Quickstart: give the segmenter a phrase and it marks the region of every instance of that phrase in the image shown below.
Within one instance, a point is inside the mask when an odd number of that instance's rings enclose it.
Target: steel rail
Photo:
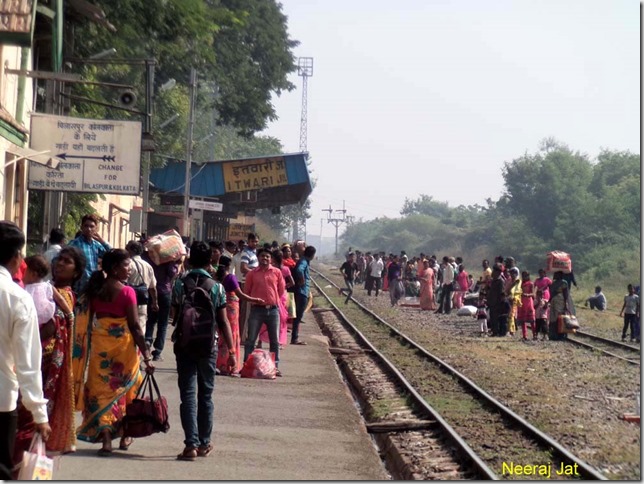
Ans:
[[[626,343],[608,339],[603,337],[582,331],[577,330],[574,336],[580,336],[588,338],[594,340],[599,341],[608,345],[628,351],[631,351],[640,354],[640,348]]]
[[[315,280],[311,279],[315,286],[337,313],[345,326],[357,339],[360,344],[368,348],[373,356],[378,360],[385,370],[394,375],[397,381],[413,399],[415,405],[426,412],[428,416],[436,421],[451,444],[455,446],[458,454],[475,469],[478,478],[490,480],[500,480],[499,476],[491,469],[483,461],[452,427],[442,417],[416,390],[395,366],[381,353],[371,343],[351,322],[322,289]]]
[[[573,344],[584,348],[601,352],[601,353],[624,361],[630,364],[636,365],[640,366],[640,360],[629,359],[629,358],[622,356],[592,345],[572,338],[568,335],[567,341]]]
[[[609,480],[596,469],[572,453],[552,438],[535,427],[523,418],[497,400],[464,375],[450,365],[431,353],[355,299],[352,296],[351,300],[362,310],[388,328],[395,335],[456,378],[471,390],[496,409],[504,416],[508,418],[531,435],[538,441],[554,450],[558,455],[568,462],[578,464],[578,468],[583,479],[596,480]],[[318,270],[310,269],[315,273],[339,289],[337,284]]]

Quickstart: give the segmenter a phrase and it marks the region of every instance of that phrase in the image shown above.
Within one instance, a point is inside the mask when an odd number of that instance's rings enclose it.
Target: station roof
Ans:
[[[301,153],[273,155],[253,158],[192,163],[191,172],[190,193],[191,197],[202,197],[223,203],[225,214],[252,209],[272,208],[304,202],[312,190],[307,164],[308,152]],[[165,167],[153,169],[150,174],[151,190],[165,194],[184,195],[186,166],[184,160],[174,160],[167,163]]]

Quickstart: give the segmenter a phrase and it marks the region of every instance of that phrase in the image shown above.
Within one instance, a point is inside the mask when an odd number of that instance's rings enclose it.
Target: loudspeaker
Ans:
[[[135,92],[131,90],[125,90],[120,92],[118,99],[119,104],[124,107],[130,107],[136,103],[137,97]]]

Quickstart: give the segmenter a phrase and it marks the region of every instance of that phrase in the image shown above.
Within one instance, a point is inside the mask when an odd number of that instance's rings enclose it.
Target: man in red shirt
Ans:
[[[271,265],[271,252],[266,249],[259,249],[257,254],[259,266],[246,274],[244,291],[248,296],[263,300],[264,304],[251,304],[247,323],[248,329],[248,334],[244,347],[244,360],[245,362],[255,346],[262,323],[267,325],[270,344],[270,351],[275,354],[275,365],[279,366],[279,328],[280,324],[279,301],[285,291],[285,282],[281,270]],[[279,369],[276,376],[281,376]]]

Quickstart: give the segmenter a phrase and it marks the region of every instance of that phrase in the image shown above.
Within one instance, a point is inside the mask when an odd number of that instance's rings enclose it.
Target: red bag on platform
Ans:
[[[560,251],[552,251],[547,254],[547,271],[552,272],[562,271],[564,273],[568,273],[572,272],[572,264],[570,255],[564,252]]]
[[[242,378],[272,379],[276,379],[277,368],[275,364],[275,354],[267,350],[259,349],[255,349],[245,362],[243,367],[240,372]]]
[[[165,397],[161,396],[158,386],[152,374],[146,374],[136,397],[126,408],[126,414],[123,420],[123,436],[136,438],[149,436],[155,433],[162,432],[166,433],[169,429],[168,406]],[[156,400],[154,397],[153,388],[156,393]]]

